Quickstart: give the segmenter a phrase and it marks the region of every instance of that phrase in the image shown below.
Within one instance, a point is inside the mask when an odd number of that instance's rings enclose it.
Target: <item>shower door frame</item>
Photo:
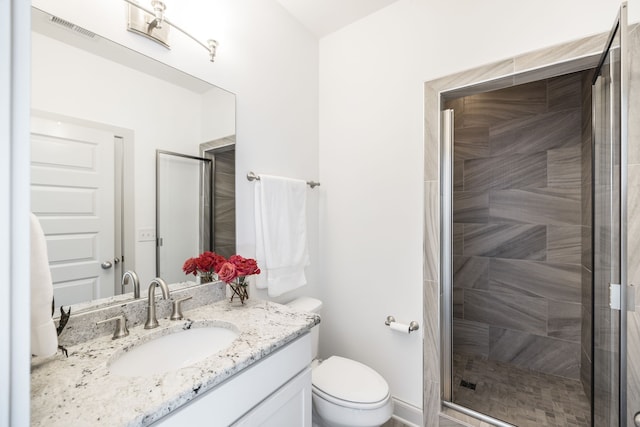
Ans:
[[[597,91],[596,83],[601,75],[602,68],[612,56],[614,42],[617,35],[619,42],[619,73],[620,81],[610,83],[610,91],[619,91],[619,118],[612,113],[613,118],[620,121],[612,125],[612,131],[616,129],[615,124],[619,125],[619,152],[620,160],[618,181],[619,189],[619,211],[617,217],[611,219],[619,221],[619,239],[616,243],[618,254],[618,274],[620,291],[618,308],[611,308],[612,313],[617,311],[619,326],[619,340],[617,344],[618,356],[618,425],[627,426],[627,381],[627,365],[626,361],[627,349],[627,318],[626,313],[628,309],[627,246],[627,198],[628,130],[628,99],[630,70],[629,69],[628,28],[627,3],[623,2],[613,25],[598,64],[593,78],[592,87],[593,92]],[[596,303],[595,299],[596,291],[596,238],[592,236],[592,282],[593,286],[592,317],[592,338],[593,342],[591,391],[592,397],[592,426],[595,419],[595,412],[596,386],[594,378],[596,378],[595,341],[596,320],[595,315]],[[592,191],[592,234],[596,229],[596,208],[595,203],[597,194],[595,186],[597,173],[596,154],[596,114],[598,105],[592,100],[592,119],[592,180],[594,184]],[[611,174],[614,180],[614,165],[610,164]],[[609,110],[615,110],[616,105],[612,103]],[[619,88],[615,88],[615,83],[619,83]],[[610,298],[610,305],[614,302]]]
[[[447,114],[443,108],[446,100],[509,87],[598,67],[602,56],[602,43],[598,49],[566,58],[562,60],[545,62],[543,58],[539,58],[537,63],[530,68],[518,72],[496,73],[491,76],[491,70],[486,71],[483,67],[456,75],[442,78],[425,84],[427,94],[432,90],[437,99],[438,128],[435,135],[438,148],[439,210],[439,271],[438,275],[440,304],[439,316],[440,328],[440,406],[452,410],[449,415],[461,414],[499,426],[508,427],[512,425],[452,402],[452,362],[452,338],[453,242],[452,228],[453,220],[453,144],[451,139],[453,126],[453,114]],[[621,406],[626,392],[626,387],[621,380],[620,390]],[[626,15],[626,2],[621,4],[619,18]],[[434,403],[425,395],[425,408],[434,407]],[[621,341],[626,342],[626,331],[621,328]],[[622,290],[623,310],[626,303],[626,290]],[[626,213],[626,199],[622,199],[621,211]],[[626,161],[626,150],[620,158],[623,165]],[[621,411],[620,420],[626,419],[626,414]],[[483,71],[490,75],[483,78],[479,78]],[[628,84],[623,83],[623,91],[628,91]],[[621,190],[621,197],[626,197],[626,185],[625,190]],[[624,371],[621,363],[620,369],[621,379]],[[626,121],[623,135],[626,141]],[[626,236],[622,236],[623,244],[626,245]],[[426,413],[424,419],[428,425],[428,417]],[[516,68],[514,57],[512,70]],[[629,114],[625,111],[621,114],[625,117]],[[623,360],[626,352],[620,355]],[[604,46],[608,47],[609,38]],[[620,255],[626,257],[626,251]],[[425,325],[428,320],[425,314]],[[623,98],[628,95],[623,92]],[[621,230],[626,233],[626,227]],[[623,344],[621,350],[627,347]]]
[[[161,205],[161,156],[172,156],[179,159],[193,160],[201,163],[197,166],[199,170],[199,186],[198,190],[199,196],[198,204],[199,222],[198,244],[199,248],[199,253],[210,250],[213,244],[211,233],[211,221],[213,213],[213,205],[205,206],[205,197],[212,198],[213,178],[213,163],[212,159],[164,150],[157,149],[156,152],[156,179],[155,177],[156,191],[156,239],[155,243],[156,249],[156,276],[161,277],[161,251],[163,244],[163,235]]]

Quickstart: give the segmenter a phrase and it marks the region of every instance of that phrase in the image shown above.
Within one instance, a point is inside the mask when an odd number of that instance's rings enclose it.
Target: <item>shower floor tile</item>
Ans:
[[[479,356],[453,354],[453,402],[504,421],[521,427],[548,426],[590,426],[590,404],[579,381],[520,369],[506,363],[486,360]],[[476,385],[475,390],[460,385],[462,380]]]

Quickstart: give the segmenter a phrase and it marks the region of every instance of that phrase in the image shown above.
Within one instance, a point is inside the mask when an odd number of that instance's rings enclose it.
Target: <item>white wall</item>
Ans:
[[[202,0],[186,0],[178,2],[167,2],[167,16],[202,41],[213,37],[220,43],[216,63],[209,63],[206,50],[175,31],[171,36],[172,49],[169,51],[154,43],[126,31],[126,3],[122,1],[98,0],[89,2],[82,0],[33,0],[33,5],[108,38],[233,92],[237,95],[237,178],[236,182],[237,212],[237,251],[244,256],[255,256],[255,241],[253,219],[253,185],[243,176],[249,171],[318,180],[318,41],[295,21],[275,2],[260,0],[222,0],[214,2]],[[318,192],[309,192],[308,215],[311,265],[307,275],[310,286],[298,293],[316,293],[319,258],[318,249]],[[266,297],[266,293],[253,290],[257,296]]]
[[[322,262],[320,280],[324,285],[325,315],[321,345],[323,354],[340,354],[360,360],[378,370],[389,382],[394,396],[417,407],[422,407],[422,351],[419,336],[396,336],[380,325],[389,313],[404,322],[422,319],[423,173],[423,85],[426,81],[525,52],[609,30],[618,10],[619,0],[580,0],[515,2],[508,0],[461,0],[449,1],[402,0],[320,40],[320,178],[327,193],[320,206],[320,226]],[[639,14],[640,4],[634,0],[629,5],[632,21]]]

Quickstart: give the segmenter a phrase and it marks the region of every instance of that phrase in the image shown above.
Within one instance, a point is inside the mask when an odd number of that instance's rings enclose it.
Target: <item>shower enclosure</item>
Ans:
[[[156,263],[157,275],[172,283],[184,281],[185,277],[182,267],[185,260],[211,249],[210,225],[211,219],[211,205],[207,202],[211,199],[212,171],[211,160],[209,159],[161,150],[156,150]]]
[[[566,75],[553,72],[547,77],[514,85],[487,84],[441,94],[443,111],[441,126],[441,322],[442,326],[441,359],[443,405],[497,425],[537,426],[542,425],[627,426],[625,370],[626,302],[626,106],[626,4],[623,5],[599,62]]]
[[[627,312],[626,244],[627,228],[626,198],[627,154],[627,117],[628,71],[626,67],[626,8],[623,8],[609,39],[606,49],[598,66],[593,83],[593,226],[593,426],[627,425],[626,414],[626,357],[626,338],[626,316],[620,315]]]

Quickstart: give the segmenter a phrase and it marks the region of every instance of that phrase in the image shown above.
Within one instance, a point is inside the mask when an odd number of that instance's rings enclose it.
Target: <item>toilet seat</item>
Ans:
[[[343,400],[330,395],[322,391],[314,386],[312,386],[313,391],[312,392],[315,396],[335,405],[338,406],[349,409],[366,410],[373,410],[382,407],[388,403],[390,395],[388,395],[382,400],[377,402],[369,403],[360,403]]]
[[[388,385],[382,376],[366,365],[349,359],[337,356],[332,356],[312,370],[312,384],[313,392],[319,397],[327,401],[340,406],[355,409],[370,410],[379,408],[387,404],[390,396]]]

